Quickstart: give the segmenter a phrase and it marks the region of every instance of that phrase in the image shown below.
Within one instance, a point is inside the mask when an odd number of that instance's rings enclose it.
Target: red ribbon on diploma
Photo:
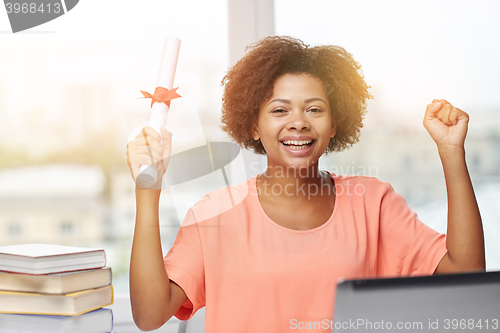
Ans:
[[[166,89],[168,88],[160,87],[157,87],[153,95],[147,92],[143,91],[140,92],[145,96],[140,98],[150,98],[152,99],[151,106],[156,102],[162,103],[161,102],[165,103],[169,108],[170,106],[170,101],[181,96],[176,92],[178,88]]]

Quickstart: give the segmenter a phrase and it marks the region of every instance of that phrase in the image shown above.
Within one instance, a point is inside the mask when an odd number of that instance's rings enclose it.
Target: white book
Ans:
[[[0,271],[30,274],[47,274],[98,268],[103,268],[106,264],[106,258],[104,249],[67,246],[48,244],[23,244],[19,245],[4,246],[0,247]]]
[[[34,315],[10,314],[0,314],[0,332],[5,333],[95,333],[105,333],[113,331],[113,315],[110,309],[103,308],[76,316],[56,316]]]

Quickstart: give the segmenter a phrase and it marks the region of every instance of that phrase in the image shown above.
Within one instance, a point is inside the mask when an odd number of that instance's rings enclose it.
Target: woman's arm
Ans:
[[[485,270],[485,260],[484,239],[481,218],[466,163],[464,145],[469,119],[468,114],[453,106],[445,100],[434,100],[432,104],[428,104],[423,122],[425,127],[437,145],[443,167],[446,183],[448,203],[447,246],[448,251],[437,267],[435,273],[449,273],[480,270]]]
[[[130,268],[130,294],[133,317],[136,324],[141,330],[152,330],[161,327],[180,307],[187,298],[183,290],[169,279],[163,264],[159,225],[159,202],[162,178],[170,153],[171,134],[164,130],[162,134],[164,139],[161,139],[157,132],[147,126],[128,146],[127,153],[129,166],[134,179],[136,181],[141,164],[148,164],[152,156],[155,161],[162,161],[162,167],[158,174],[158,182],[149,189],[136,185],[136,222],[132,248]]]

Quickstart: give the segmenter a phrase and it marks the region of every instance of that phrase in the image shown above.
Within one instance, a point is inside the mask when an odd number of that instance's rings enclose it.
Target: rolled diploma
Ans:
[[[164,46],[160,65],[160,69],[157,82],[157,86],[163,87],[169,89],[173,89],[173,84],[181,41],[176,37],[169,36],[165,38]],[[161,103],[155,102],[152,107],[152,110],[149,122],[149,126],[156,130],[161,135],[160,129],[166,125],[167,115],[169,108],[165,103]],[[153,184],[156,182],[157,174],[157,169],[153,167],[155,166],[143,165],[141,167],[139,176],[140,180]]]

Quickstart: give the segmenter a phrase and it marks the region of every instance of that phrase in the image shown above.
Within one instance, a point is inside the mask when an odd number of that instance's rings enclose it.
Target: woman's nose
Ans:
[[[310,125],[307,120],[305,116],[304,112],[300,111],[301,112],[293,112],[291,113],[289,121],[287,125],[287,129],[292,130],[290,129],[298,130],[302,130],[309,129]]]

